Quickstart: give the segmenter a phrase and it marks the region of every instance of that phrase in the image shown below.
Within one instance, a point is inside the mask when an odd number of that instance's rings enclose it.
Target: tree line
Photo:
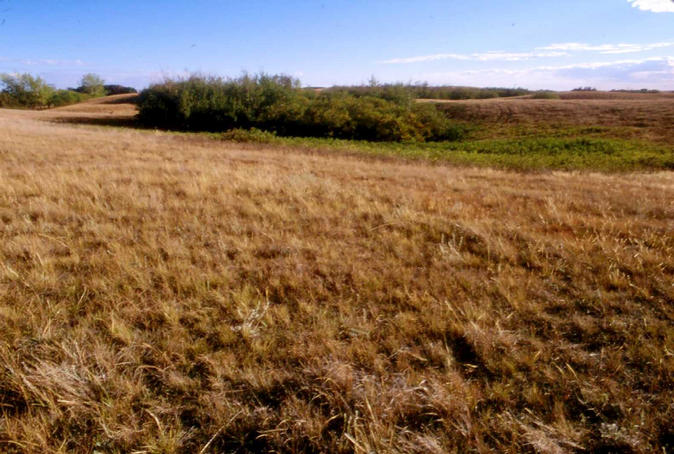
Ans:
[[[238,128],[245,129],[253,128],[283,136],[323,137],[378,141],[427,141],[456,140],[462,136],[463,128],[453,122],[432,104],[414,102],[414,96],[407,91],[386,87],[372,87],[364,92],[341,89],[320,90],[303,88],[298,80],[284,75],[257,74],[231,78],[195,75],[184,79],[169,79],[143,90],[138,97],[139,121],[148,126],[170,129],[223,132]]]
[[[105,85],[105,81],[99,76],[93,73],[85,74],[80,81],[80,86],[76,88],[60,89],[55,88],[40,77],[26,73],[20,74],[6,74],[0,74],[0,81],[2,88],[0,92],[0,107],[37,108],[44,108],[57,107],[81,102],[87,99],[113,94],[128,93],[136,93],[135,89],[131,87],[126,87],[119,85]]]

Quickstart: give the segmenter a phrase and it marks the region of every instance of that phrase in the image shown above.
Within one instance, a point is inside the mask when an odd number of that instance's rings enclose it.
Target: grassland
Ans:
[[[0,451],[12,453],[330,452],[353,453],[537,452],[670,452],[674,445],[674,175],[667,171],[616,173],[550,171],[520,172],[395,158],[392,152],[383,160],[358,150],[308,144],[237,144],[202,135],[90,126],[94,124],[128,125],[134,109],[120,98],[45,112],[0,111]],[[531,126],[523,121],[511,126],[528,131]]]
[[[464,131],[462,140],[424,143],[375,142],[303,137],[280,137],[261,131],[253,132],[238,130],[222,134],[203,134],[179,133],[192,140],[207,139],[238,142],[240,147],[301,149],[312,152],[349,154],[382,158],[401,158],[430,162],[520,170],[596,170],[613,172],[661,170],[674,170],[674,132],[670,126],[674,120],[674,97],[667,93],[642,95],[627,93],[568,93],[561,94],[562,100],[544,100],[521,98],[460,101],[439,101],[441,106]],[[60,122],[115,126],[140,127],[134,119],[136,109],[130,102],[134,96],[122,95],[45,112],[42,118]],[[577,100],[582,95],[597,97],[601,99]]]
[[[244,142],[311,149],[340,151],[377,156],[397,157],[452,164],[493,167],[518,170],[597,170],[614,172],[642,170],[674,170],[674,93],[661,93],[569,92],[554,94],[560,99],[536,99],[534,95],[506,98],[455,101],[437,100],[418,100],[434,103],[464,129],[463,140],[429,143],[377,143],[326,139],[277,137],[267,134],[253,134],[237,133],[224,136]]]

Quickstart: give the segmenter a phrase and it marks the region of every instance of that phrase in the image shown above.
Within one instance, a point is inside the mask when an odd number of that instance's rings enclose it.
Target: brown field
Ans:
[[[178,453],[235,452],[442,453],[446,452],[617,453],[669,452],[674,448],[674,178],[673,172],[619,174],[547,172],[520,173],[274,148],[262,150],[192,136],[71,123],[121,122],[134,114],[132,105],[105,100],[44,112],[0,110],[0,451],[11,453]],[[544,105],[580,107],[567,101],[499,100],[469,103],[482,112],[518,107],[524,113]],[[639,109],[665,110],[665,102],[639,104]],[[605,109],[598,100],[582,106],[598,114]]]
[[[532,99],[528,96],[509,98],[496,98],[483,100],[445,101],[434,100],[442,105],[442,108],[450,112],[453,118],[495,126],[501,125],[509,128],[514,125],[527,126],[533,129],[552,126],[560,128],[572,126],[610,127],[613,133],[671,144],[674,144],[674,93],[669,92],[654,94],[599,92],[560,92],[560,99]]]

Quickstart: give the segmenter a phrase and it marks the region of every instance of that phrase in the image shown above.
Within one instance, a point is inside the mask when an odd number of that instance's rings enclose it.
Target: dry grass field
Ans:
[[[588,172],[517,172],[436,165],[401,160],[226,143],[188,135],[77,124],[121,121],[133,114],[132,106],[109,99],[45,112],[0,110],[0,451],[10,453],[175,453],[256,452],[407,453],[520,452],[543,453],[666,453],[674,449],[674,176],[672,172],[607,174]]]
[[[528,96],[509,98],[497,98],[482,100],[452,101],[437,101],[456,118],[473,122],[480,122],[491,126],[500,125],[510,129],[514,125],[529,127],[534,131],[551,127],[564,128],[573,126],[580,127],[608,128],[611,135],[640,138],[674,145],[674,93],[668,92],[651,94],[607,92],[560,92],[560,99],[532,99]],[[495,128],[499,132],[503,132],[503,128]]]

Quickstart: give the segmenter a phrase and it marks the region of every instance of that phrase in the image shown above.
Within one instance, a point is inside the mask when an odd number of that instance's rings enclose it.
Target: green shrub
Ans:
[[[224,140],[240,143],[273,143],[277,137],[276,133],[261,130],[256,128],[247,129],[235,128],[223,133],[221,137]]]
[[[125,86],[114,84],[110,84],[106,85],[103,85],[104,91],[106,95],[132,94],[137,93],[136,89],[132,87]]]
[[[64,106],[81,102],[91,98],[85,94],[76,91],[70,90],[56,90],[50,97],[48,103],[50,107],[57,107]]]
[[[79,89],[58,90],[49,85],[41,78],[27,74],[4,74],[0,75],[0,80],[4,89],[0,92],[0,106],[4,107],[35,108],[40,108],[59,107],[84,101],[92,96]],[[99,93],[95,89],[93,93]]]
[[[33,108],[48,107],[50,99],[54,92],[54,88],[49,85],[41,78],[27,74],[4,74],[0,75],[0,80],[3,86],[3,102],[6,107],[24,107]]]
[[[367,86],[333,87],[324,91],[333,92],[345,92],[357,96],[373,96],[392,101],[402,105],[408,105],[416,99],[438,99],[451,100],[482,99],[527,95],[531,91],[521,88],[487,88],[440,86],[430,86],[426,84],[409,85],[399,84],[387,84],[381,85],[374,82]]]
[[[83,76],[81,80],[81,84],[77,91],[79,91],[93,97],[98,97],[105,96],[104,81],[101,77],[97,75],[92,73],[88,73]]]
[[[329,90],[319,93],[301,89],[298,80],[285,76],[261,74],[254,76],[245,75],[236,79],[226,79],[215,77],[193,76],[184,80],[170,80],[153,85],[141,93],[138,100],[140,121],[149,126],[184,130],[221,132],[237,128],[256,128],[283,136],[319,137],[379,141],[424,141],[458,139],[462,131],[455,126],[432,105],[417,105],[402,87],[383,87],[378,91],[353,92],[341,89]]]

